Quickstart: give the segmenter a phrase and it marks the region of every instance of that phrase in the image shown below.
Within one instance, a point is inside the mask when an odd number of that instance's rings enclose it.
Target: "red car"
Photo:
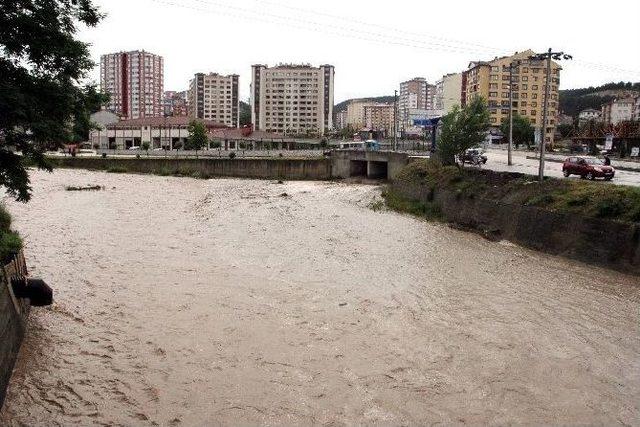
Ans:
[[[604,165],[603,161],[594,158],[580,157],[569,157],[564,162],[562,168],[564,176],[568,177],[571,175],[579,175],[583,178],[591,180],[600,177],[610,181],[615,176],[615,169],[610,166]]]

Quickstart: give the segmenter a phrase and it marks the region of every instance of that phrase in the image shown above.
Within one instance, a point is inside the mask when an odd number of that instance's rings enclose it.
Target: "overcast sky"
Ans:
[[[640,81],[640,1],[577,2],[557,0],[540,0],[526,3],[536,7],[520,7],[521,2],[504,0],[466,2],[457,0],[436,1],[414,0],[377,1],[357,0],[93,0],[107,16],[96,28],[80,30],[80,39],[90,43],[94,60],[98,63],[100,54],[126,50],[143,49],[163,56],[165,65],[165,90],[186,90],[191,77],[197,72],[239,73],[242,99],[248,98],[252,63],[263,63],[271,66],[281,62],[310,63],[314,65],[328,63],[336,66],[335,103],[349,98],[393,94],[400,81],[421,75],[432,83],[446,73],[463,71],[471,60],[488,60],[494,57],[528,49],[543,51],[550,47],[574,55],[574,61],[562,61],[561,89],[575,88],[615,81]],[[91,75],[99,82],[98,66]]]

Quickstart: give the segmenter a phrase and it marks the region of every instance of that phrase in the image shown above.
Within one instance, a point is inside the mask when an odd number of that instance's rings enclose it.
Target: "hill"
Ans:
[[[615,98],[621,98],[640,95],[640,82],[633,83],[629,82],[621,82],[617,83],[610,83],[595,87],[582,88],[578,89],[560,90],[559,97],[560,111],[573,117],[577,116],[579,112],[587,108],[600,109],[602,105]]]
[[[352,101],[360,101],[373,102],[386,103],[390,103],[394,102],[394,96],[377,96],[379,97],[356,98],[346,100],[339,103],[334,106],[334,112],[342,111],[346,110],[348,103]]]

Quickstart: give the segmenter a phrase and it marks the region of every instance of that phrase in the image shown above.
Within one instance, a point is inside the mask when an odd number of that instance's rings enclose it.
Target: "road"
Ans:
[[[488,162],[483,168],[499,171],[507,171],[518,172],[533,175],[538,175],[539,160],[529,159],[525,157],[532,154],[531,152],[513,151],[513,165],[508,167],[507,160],[507,151],[498,149],[487,149]],[[614,179],[610,183],[621,185],[640,186],[640,173],[627,171],[616,170],[616,174]],[[561,163],[547,161],[545,164],[545,175],[559,178],[563,178]],[[580,179],[577,175],[568,179]],[[615,168],[615,159],[612,164]]]

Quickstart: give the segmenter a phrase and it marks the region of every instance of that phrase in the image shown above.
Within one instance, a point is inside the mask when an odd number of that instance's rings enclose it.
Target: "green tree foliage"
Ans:
[[[240,126],[246,126],[250,125],[252,120],[251,117],[251,108],[249,103],[242,101],[240,101],[240,111],[239,118]]]
[[[188,132],[189,134],[185,148],[188,150],[193,150],[197,151],[200,150],[206,146],[208,141],[208,138],[206,134],[206,129],[204,125],[201,121],[193,120],[188,124]]]
[[[534,129],[529,119],[514,112],[513,119],[513,143],[517,149],[518,145],[524,144],[530,147],[534,140]],[[503,121],[501,125],[501,131],[505,137],[505,141],[508,142],[509,130],[509,120],[507,116]]]
[[[441,135],[437,143],[437,155],[442,164],[447,165],[453,165],[457,156],[461,157],[467,149],[477,146],[485,140],[487,132],[489,128],[489,112],[485,102],[481,97],[476,97],[468,104],[463,108],[456,106],[450,113],[443,117],[441,124]]]
[[[12,0],[0,2],[0,185],[4,186],[9,194],[21,201],[28,201],[31,193],[30,182],[26,166],[31,164],[50,171],[52,167],[43,155],[46,149],[59,147],[63,143],[75,142],[86,139],[90,126],[89,113],[105,99],[93,86],[80,84],[94,64],[91,60],[87,44],[74,38],[78,25],[95,26],[102,17],[90,0]]]

